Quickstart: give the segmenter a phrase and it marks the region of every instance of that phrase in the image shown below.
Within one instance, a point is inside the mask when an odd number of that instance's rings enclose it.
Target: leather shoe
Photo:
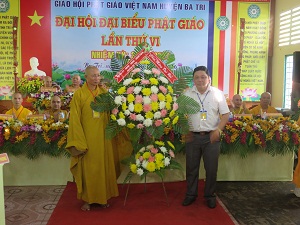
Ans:
[[[182,203],[183,206],[187,206],[193,203],[196,199],[197,198],[190,197],[186,197]]]
[[[216,199],[214,198],[209,198],[207,201],[207,206],[210,208],[215,208],[216,206]]]

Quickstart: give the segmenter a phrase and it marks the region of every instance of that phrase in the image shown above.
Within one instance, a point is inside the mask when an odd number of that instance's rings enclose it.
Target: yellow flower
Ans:
[[[159,101],[165,101],[165,98],[164,94],[160,93],[158,93],[158,97]]]
[[[170,102],[166,102],[166,106],[165,106],[167,110],[171,110],[171,103]]]
[[[161,153],[157,153],[156,155],[155,153],[155,158],[156,160],[160,160],[164,159],[164,155]]]
[[[167,88],[170,93],[173,94],[173,88],[172,87],[168,85]]]
[[[170,117],[173,117],[175,115],[175,111],[173,109],[169,114]]]
[[[125,119],[125,116],[123,112],[119,112],[119,118]]]
[[[145,65],[150,64],[150,61],[148,60],[144,60],[140,61],[140,63],[141,64]]]
[[[158,80],[155,78],[150,78],[149,80],[152,85],[158,85]]]
[[[142,91],[143,95],[148,96],[151,94],[151,89],[149,88],[143,88]]]
[[[64,143],[66,143],[67,137],[66,135],[63,135],[63,137],[61,137],[57,144],[59,149],[60,148],[61,148]]]
[[[179,119],[179,116],[176,116],[173,120],[172,125],[173,123],[173,125],[177,123]]]
[[[122,109],[124,112],[127,108],[127,107],[126,103],[122,103]]]
[[[172,96],[169,94],[168,94],[164,97],[166,97],[166,101],[167,103],[171,103],[173,100]]]
[[[162,168],[164,168],[164,164],[162,160],[158,160],[157,162],[156,160],[156,167],[158,170]]]
[[[145,115],[145,116],[147,119],[151,119],[155,116],[154,115],[151,111],[148,111]]]
[[[135,96],[133,94],[129,94],[127,97],[127,101],[130,103],[134,101],[135,100]]]
[[[131,84],[139,83],[141,79],[139,78],[137,78],[133,80],[132,79]]]
[[[130,164],[130,168],[131,172],[132,172],[136,174],[137,172],[137,168],[136,164]]]
[[[164,146],[164,142],[162,141],[155,141],[155,145],[156,144],[160,146]]]
[[[170,121],[170,118],[166,117],[168,118],[164,118],[163,121],[166,126]]]
[[[126,90],[126,87],[124,86],[120,88],[119,88],[117,92],[118,92],[119,95],[124,94]]]
[[[168,145],[173,149],[175,149],[174,145],[169,141],[167,141]]]
[[[141,156],[140,153],[138,153],[135,155],[135,159],[137,159]]]
[[[158,102],[151,102],[151,107],[154,112],[155,112],[159,109],[159,105]]]
[[[142,156],[143,156],[144,159],[148,159],[150,156],[151,155],[150,152],[144,152]]]
[[[126,125],[128,126],[127,127],[131,129],[135,127],[135,125],[136,124],[130,123]]]
[[[146,169],[150,172],[154,172],[156,167],[154,162],[149,162],[146,167]]]
[[[138,103],[134,105],[134,110],[136,113],[140,113],[143,109],[143,105],[140,103]]]

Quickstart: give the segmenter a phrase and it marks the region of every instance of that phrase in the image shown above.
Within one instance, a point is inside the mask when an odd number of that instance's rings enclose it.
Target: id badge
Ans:
[[[100,118],[100,112],[98,112],[93,110],[93,118]]]
[[[201,111],[200,114],[200,118],[203,122],[204,121],[207,119],[207,111]]]

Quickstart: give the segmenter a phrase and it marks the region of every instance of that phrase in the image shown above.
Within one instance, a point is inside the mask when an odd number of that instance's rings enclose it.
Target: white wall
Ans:
[[[274,47],[272,63],[272,105],[276,107],[283,107],[284,96],[284,65],[285,55],[293,54],[294,51],[300,51],[300,44],[297,44],[288,46],[278,47],[279,40],[278,42],[279,32],[279,25],[280,13],[284,12],[293,8],[300,6],[300,0],[276,0],[275,7],[275,17],[274,40]]]

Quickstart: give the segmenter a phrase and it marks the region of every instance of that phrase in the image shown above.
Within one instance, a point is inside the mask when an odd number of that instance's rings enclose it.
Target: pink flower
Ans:
[[[173,105],[173,109],[175,112],[178,108],[178,103],[174,103]]]
[[[69,74],[65,74],[64,77],[66,80],[70,80],[71,79],[71,75]]]
[[[155,123],[156,128],[157,127],[161,126],[161,125],[163,121],[161,120],[156,120]]]
[[[168,110],[164,109],[162,110],[161,111],[161,117],[165,117],[167,115],[167,111]]]
[[[151,156],[148,158],[149,163],[150,162],[154,162],[155,161],[155,157]]]
[[[133,75],[141,71],[142,70],[138,68],[134,68],[136,69],[132,70],[132,73]]]
[[[160,75],[161,73],[158,69],[154,68],[152,68],[152,73],[155,75]]]
[[[147,104],[146,103],[143,107],[144,112],[147,112],[152,110],[151,105]]]
[[[112,111],[112,114],[117,115],[117,113],[120,111],[116,108],[115,107]]]
[[[144,79],[140,82],[144,85],[150,84],[150,81],[148,80],[144,80]]]
[[[9,94],[11,89],[11,87],[7,85],[5,86],[0,87],[0,93],[1,97],[3,94],[4,96]]]
[[[157,102],[158,101],[158,97],[157,94],[151,94],[150,98],[151,100],[152,101]]]
[[[137,124],[137,128],[139,129],[143,129],[144,127],[144,125],[142,124]]]
[[[167,89],[163,86],[159,86],[159,90],[165,94],[167,93]]]
[[[136,119],[136,114],[131,113],[129,117],[130,117],[131,120],[135,121]]]
[[[175,158],[175,154],[174,154],[173,150],[169,150],[169,155],[173,158]]]
[[[142,103],[143,101],[143,97],[141,95],[137,95],[135,99],[135,103]]]
[[[153,147],[153,149],[152,147],[150,151],[152,151],[150,152],[154,154],[158,153],[158,149]]]
[[[140,163],[141,162],[143,161],[143,157],[141,155],[139,158]]]
[[[126,92],[128,94],[129,94],[133,93],[134,87],[135,86],[132,86],[128,88]]]

